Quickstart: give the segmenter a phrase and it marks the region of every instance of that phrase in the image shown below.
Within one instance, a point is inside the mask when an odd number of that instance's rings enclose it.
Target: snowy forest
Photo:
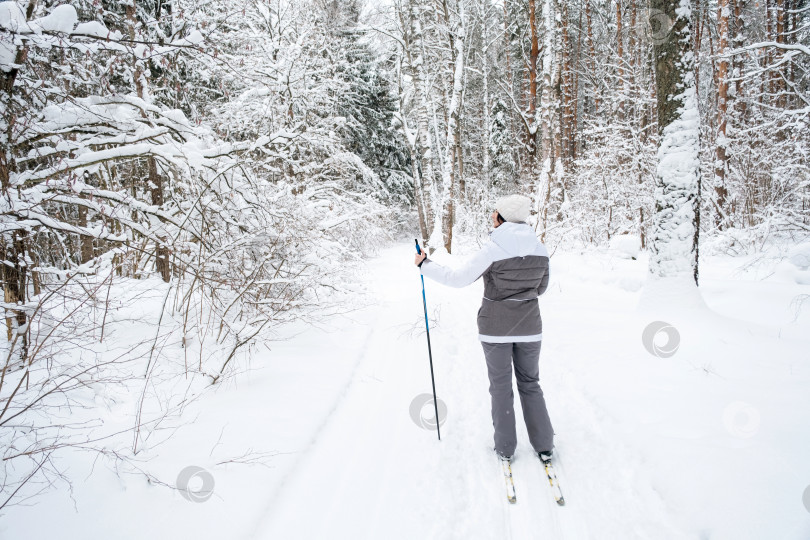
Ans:
[[[551,252],[587,253],[627,247],[646,256],[645,275],[703,284],[703,257],[756,257],[767,251],[784,259],[810,238],[810,4],[800,0],[208,0],[9,0],[0,2],[0,164],[3,305],[6,329],[0,378],[0,519],[53,493],[74,488],[61,456],[76,451],[158,487],[168,482],[143,461],[187,422],[186,410],[247,379],[258,355],[274,356],[274,340],[292,328],[318,327],[362,309],[356,300],[371,295],[357,279],[357,268],[393,243],[418,240],[429,252],[452,256],[486,232],[495,202],[502,194],[521,193],[532,198],[530,224]],[[269,459],[259,444],[247,451],[232,448],[217,463],[249,466]],[[97,413],[125,402],[127,411],[106,422]]]

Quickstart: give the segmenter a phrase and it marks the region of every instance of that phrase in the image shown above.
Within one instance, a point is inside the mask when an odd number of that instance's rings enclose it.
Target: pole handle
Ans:
[[[415,239],[415,246],[417,254],[422,254],[422,252],[421,248],[417,239]],[[424,260],[417,265],[420,269],[424,262]]]

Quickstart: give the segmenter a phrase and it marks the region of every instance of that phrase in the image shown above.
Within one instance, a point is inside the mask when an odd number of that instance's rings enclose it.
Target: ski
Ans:
[[[562,493],[559,484],[556,474],[552,466],[551,458],[544,459],[540,457],[545,469],[546,474],[556,502],[560,507],[566,504]]]
[[[499,458],[501,463],[505,482],[506,486],[506,493],[509,503],[514,504],[516,503],[516,493],[512,475],[511,466],[511,461],[506,459]]]

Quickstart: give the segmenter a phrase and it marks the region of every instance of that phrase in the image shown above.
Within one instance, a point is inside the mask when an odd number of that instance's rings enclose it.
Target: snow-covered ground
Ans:
[[[366,307],[321,328],[288,328],[290,339],[256,348],[250,370],[188,405],[183,417],[192,421],[161,445],[145,450],[144,470],[171,485],[188,465],[206,470],[191,480],[190,490],[198,489],[205,476],[214,481],[213,496],[204,502],[189,502],[179,491],[148,483],[142,476],[118,472],[80,452],[65,454],[61,461],[73,483],[73,492],[53,491],[0,517],[0,538],[12,540],[71,539],[221,538],[255,540],[282,538],[645,539],[687,538],[720,540],[810,538],[810,510],[802,500],[810,482],[810,301],[806,276],[789,263],[748,265],[749,259],[707,258],[701,265],[703,307],[659,307],[654,313],[637,309],[648,263],[614,251],[552,254],[550,290],[540,299],[545,326],[540,375],[556,434],[557,469],[567,506],[558,508],[520,422],[514,472],[518,503],[508,505],[499,466],[493,454],[487,376],[475,324],[482,288],[480,283],[457,291],[426,281],[437,391],[448,410],[440,441],[411,418],[412,401],[431,391],[419,276],[412,264],[412,244],[398,244],[365,265]],[[676,330],[663,330],[643,344],[644,329],[660,320]],[[231,459],[250,452],[267,453],[263,466]],[[136,396],[120,396],[121,407],[132,407]]]

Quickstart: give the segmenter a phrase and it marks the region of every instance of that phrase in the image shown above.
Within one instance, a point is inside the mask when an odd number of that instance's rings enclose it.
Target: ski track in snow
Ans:
[[[476,338],[475,315],[481,298],[478,284],[462,290],[446,289],[426,279],[437,394],[448,406],[448,419],[442,427],[442,442],[436,440],[435,431],[422,430],[412,422],[407,411],[414,396],[431,391],[425,338],[422,311],[418,274],[409,263],[410,248],[398,245],[370,263],[371,292],[380,301],[361,319],[373,327],[359,350],[354,376],[324,426],[266,505],[266,512],[256,523],[245,539],[302,538],[541,538],[564,539],[608,538],[684,538],[689,536],[674,528],[632,451],[609,436],[608,421],[577,387],[564,363],[547,351],[541,351],[541,377],[557,435],[556,467],[567,506],[556,506],[541,462],[533,453],[526,436],[519,399],[515,396],[519,443],[513,468],[518,502],[513,506],[506,501],[504,480],[493,451],[487,375],[482,350]]]
[[[367,336],[359,353],[359,359],[355,366],[350,379],[339,395],[333,406],[324,418],[322,423],[316,430],[306,449],[291,465],[284,477],[279,483],[278,488],[269,506],[273,507],[278,503],[278,499],[285,496],[288,490],[288,484],[295,482],[295,472],[307,467],[307,460],[311,457],[313,449],[317,447],[326,429],[329,425],[334,415],[339,411],[349,392],[354,385],[358,367],[362,364],[367,352],[370,340],[374,333],[374,328],[371,328],[368,332]]]
[[[518,449],[512,466],[518,503],[509,505],[500,465],[494,453],[486,367],[475,324],[483,285],[451,290],[426,279],[437,394],[449,409],[441,440],[412,421],[408,410],[414,397],[431,392],[420,281],[410,244],[399,244],[362,263],[369,306],[316,328],[300,324],[287,329],[290,339],[269,342],[270,353],[257,350],[246,374],[234,377],[187,407],[184,426],[174,436],[143,451],[143,467],[169,485],[187,465],[201,465],[217,479],[212,499],[200,504],[186,501],[178,491],[157,486],[79,451],[62,454],[73,488],[51,490],[30,506],[18,506],[0,519],[0,538],[35,540],[62,538],[141,540],[146,538],[311,539],[387,539],[699,540],[805,540],[810,537],[810,515],[801,502],[810,481],[810,432],[803,428],[810,424],[810,316],[796,312],[795,300],[810,292],[787,272],[762,282],[756,273],[737,274],[741,259],[711,258],[701,269],[705,306],[646,314],[637,308],[647,263],[611,257],[610,252],[560,253],[551,258],[551,286],[540,300],[545,325],[539,377],[556,433],[555,467],[567,505],[556,506],[542,464],[530,448],[517,395]],[[648,354],[640,339],[645,326],[660,319],[674,325],[680,333],[680,348],[671,359]],[[151,319],[140,312],[161,305],[158,296],[119,314],[121,336],[153,332]],[[97,411],[106,422],[126,427],[134,401],[124,393],[113,412]],[[248,451],[271,453],[263,468],[227,461]],[[167,354],[183,355],[178,345],[167,344]]]

